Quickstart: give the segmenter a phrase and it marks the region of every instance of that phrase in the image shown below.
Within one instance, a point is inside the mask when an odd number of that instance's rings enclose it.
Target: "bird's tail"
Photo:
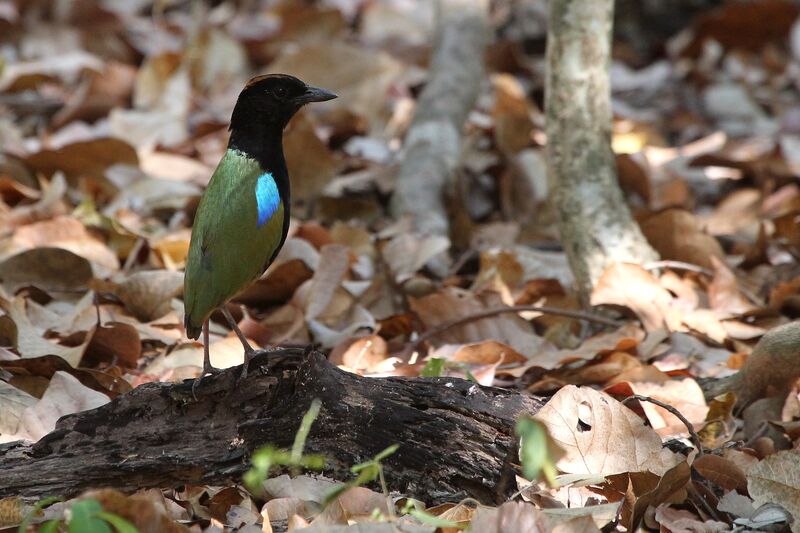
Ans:
[[[187,337],[191,339],[196,339],[200,336],[202,329],[202,325],[196,325],[192,323],[190,315],[187,313],[184,320],[184,324]]]

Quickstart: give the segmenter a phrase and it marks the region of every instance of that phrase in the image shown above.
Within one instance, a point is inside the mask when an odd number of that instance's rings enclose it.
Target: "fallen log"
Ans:
[[[235,367],[201,381],[193,398],[190,381],[178,384],[150,383],[139,387],[101,407],[60,418],[55,430],[32,445],[19,442],[0,445],[0,497],[13,496],[36,498],[53,495],[71,497],[88,488],[109,487],[127,491],[153,487],[173,487],[189,484],[222,484],[236,482],[248,468],[251,451],[267,443],[290,448],[302,417],[315,397],[321,399],[322,408],[306,443],[305,452],[323,454],[328,460],[324,474],[338,480],[351,479],[350,466],[365,461],[392,444],[400,443],[399,450],[383,462],[389,488],[433,504],[470,497],[489,504],[506,498],[515,489],[513,464],[517,462],[514,424],[521,414],[534,414],[544,402],[540,399],[455,378],[365,378],[342,371],[329,363],[323,354],[295,349],[282,349],[259,354],[252,362],[246,381],[236,384],[241,368]]]

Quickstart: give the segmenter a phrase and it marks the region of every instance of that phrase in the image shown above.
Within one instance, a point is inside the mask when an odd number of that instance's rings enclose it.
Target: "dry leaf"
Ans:
[[[326,42],[322,44],[307,44],[296,47],[284,47],[280,54],[269,68],[274,72],[283,72],[294,75],[311,84],[325,87],[338,94],[339,98],[330,102],[326,110],[346,110],[366,118],[371,122],[376,121],[385,103],[386,94],[390,85],[401,73],[401,65],[388,55],[377,51],[360,48],[341,42]]]
[[[329,360],[332,364],[341,365],[349,370],[365,372],[379,372],[384,370],[383,364],[389,357],[387,342],[381,337],[377,335],[371,335],[356,340],[352,342],[347,346],[334,348],[329,356]]]
[[[800,451],[796,449],[778,452],[762,460],[747,473],[748,491],[757,506],[767,503],[773,503],[781,505],[790,513],[796,517],[800,516]],[[800,522],[796,520],[791,528],[795,533],[800,531]]]
[[[33,169],[44,174],[49,177],[58,171],[64,172],[68,180],[73,181],[81,177],[88,177],[103,183],[105,179],[105,172],[108,167],[117,164],[138,166],[138,158],[134,148],[122,140],[115,138],[103,138],[93,140],[77,142],[55,150],[43,150],[28,157],[27,162]]]
[[[705,421],[708,411],[703,392],[695,380],[690,378],[685,378],[681,380],[673,380],[662,383],[655,383],[643,381],[631,383],[634,393],[659,400],[673,407],[697,427]],[[642,406],[652,427],[662,436],[685,435],[687,431],[684,424],[672,414],[660,407],[648,402],[643,402]]]
[[[708,288],[708,295],[710,307],[714,310],[731,315],[738,315],[746,313],[755,309],[754,305],[742,295],[736,276],[732,270],[722,261],[713,256],[711,263],[714,270],[714,276]]]
[[[640,496],[633,505],[630,524],[628,524],[628,531],[636,531],[641,522],[644,517],[648,507],[656,507],[665,502],[680,503],[686,498],[686,492],[683,488],[690,482],[691,476],[691,469],[685,461],[682,461],[666,472],[659,481],[657,486],[652,490]]]
[[[65,249],[42,246],[29,249],[3,260],[0,264],[0,281],[9,293],[13,294],[21,287],[32,285],[44,290],[66,291],[85,290],[93,276],[92,267],[87,259]]]
[[[58,371],[54,374],[49,386],[38,403],[25,409],[21,415],[18,430],[19,437],[36,441],[54,429],[59,418],[65,415],[96,408],[109,402],[109,397],[81,384],[76,378],[65,372]]]
[[[722,457],[714,455],[707,454],[698,458],[693,462],[692,467],[701,475],[716,485],[727,491],[736,490],[742,492],[747,491],[747,478],[742,470],[734,463]]]
[[[709,520],[703,521],[689,511],[683,510],[675,509],[666,505],[662,505],[657,508],[655,515],[655,521],[660,525],[669,528],[669,531],[680,532],[722,533],[730,530],[728,524],[719,521]]]
[[[130,522],[138,531],[145,532],[182,533],[189,533],[190,529],[183,525],[175,522],[165,506],[167,500],[162,495],[160,491],[144,491],[131,495],[127,495],[112,489],[103,489],[85,492],[81,498],[92,498],[100,503],[104,511],[119,516]]]
[[[212,174],[214,169],[209,167],[194,159],[176,154],[161,152],[152,152],[141,155],[139,166],[144,173],[152,177],[183,182],[184,181],[206,183]]]
[[[325,246],[321,249],[319,266],[311,279],[305,314],[307,320],[312,320],[320,316],[330,305],[335,292],[339,287],[349,267],[350,259],[349,250],[344,245],[330,244]]]
[[[73,367],[77,367],[92,336],[92,331],[88,332],[84,341],[80,345],[72,347],[66,347],[49,341],[43,338],[44,331],[33,325],[27,315],[25,300],[19,297],[11,301],[0,298],[0,306],[7,314],[15,326],[16,336],[15,348],[22,358],[30,358],[48,355],[56,355],[62,358]]]
[[[65,104],[53,118],[54,126],[59,127],[72,121],[81,120],[91,122],[104,117],[113,107],[126,105],[131,94],[136,70],[133,66],[114,61],[105,64],[102,72],[87,71],[88,82],[82,83],[80,88],[69,96]]]
[[[396,236],[383,246],[382,252],[383,257],[395,278],[399,282],[405,281],[416,273],[429,261],[448,250],[451,242],[446,237],[438,236],[431,236],[421,237],[405,232]]]
[[[78,220],[72,217],[58,217],[50,220],[34,223],[18,228],[10,239],[2,244],[0,248],[0,257],[4,258],[32,248],[45,247],[53,247],[62,248],[90,261],[96,266],[113,271],[119,268],[119,262],[116,254],[109,249],[107,245],[89,233],[84,225]]]
[[[459,347],[456,351],[449,359],[453,361],[470,364],[494,364],[527,363],[529,359],[518,352],[508,345],[500,342],[490,340],[489,341],[467,344]]]
[[[275,498],[268,501],[262,509],[262,513],[266,512],[270,520],[276,521],[287,520],[293,515],[307,516],[311,514],[306,509],[304,500],[296,497],[285,497],[283,498]]]
[[[0,381],[0,443],[3,443],[18,439],[17,435],[20,418],[26,409],[37,403],[37,398],[3,381]]]
[[[314,129],[314,124],[307,113],[299,113],[291,122],[284,135],[283,143],[287,165],[293,184],[292,193],[293,197],[302,200],[312,200],[321,193],[324,188],[336,174],[338,166],[337,159],[327,146],[317,135]],[[313,158],[308,156],[314,154]]]
[[[492,113],[495,127],[494,132],[497,145],[506,157],[511,157],[524,148],[530,145],[532,141],[531,135],[534,125],[531,116],[531,106],[520,83],[514,76],[507,74],[496,74],[491,77],[494,89],[495,101]]]
[[[94,366],[99,362],[106,362],[129,368],[135,368],[142,353],[142,343],[138,332],[134,326],[119,322],[109,322],[96,327],[82,359],[82,366]]]
[[[0,361],[0,368],[10,373],[12,377],[9,382],[16,387],[24,390],[35,397],[42,397],[53,375],[59,371],[65,372],[76,378],[85,386],[114,398],[120,394],[132,390],[127,381],[114,374],[114,369],[110,369],[109,373],[83,368],[73,368],[60,357],[54,355],[34,358],[19,359],[7,361]]]
[[[513,313],[506,313],[470,322],[447,329],[436,337],[436,342],[454,344],[494,340],[508,345],[518,352],[528,357],[532,357],[539,353],[553,350],[548,343],[536,334],[526,321]],[[452,320],[476,314],[489,308],[500,307],[501,303],[489,295],[482,299],[470,292],[454,288],[446,288],[422,298],[409,300],[411,309],[428,329]]]
[[[712,258],[723,259],[724,255],[722,248],[715,238],[703,231],[699,220],[690,213],[682,209],[672,208],[651,216],[640,222],[640,226],[645,236],[650,243],[659,253],[662,259],[680,261],[712,269]]]
[[[638,265],[627,263],[616,263],[606,269],[597,282],[591,297],[592,305],[614,304],[627,307],[633,311],[641,321],[646,331],[650,332],[665,328],[671,331],[679,330],[680,320],[680,313],[671,305],[673,298],[669,292],[661,286],[651,274]]]
[[[144,368],[144,372],[151,374],[168,376],[170,371],[176,371],[181,367],[189,366],[201,369],[203,360],[203,349],[202,345],[193,344],[180,347],[168,354],[160,355]],[[217,368],[227,368],[240,365],[244,362],[244,353],[242,345],[238,338],[234,336],[230,336],[217,341],[212,341],[209,348],[212,365]]]
[[[790,0],[763,0],[758,2],[749,2],[724,4],[697,17],[693,24],[692,38],[681,52],[685,56],[695,56],[699,54],[707,40],[714,40],[726,48],[738,48],[755,51],[759,51],[771,42],[778,43],[785,40],[793,23],[800,12],[800,8]],[[761,24],[753,24],[753,20],[771,20],[775,23],[763,28]]]
[[[557,463],[557,468],[566,473],[611,475],[617,473],[649,471],[660,476],[680,462],[679,456],[663,447],[659,436],[629,409],[608,395],[586,387],[580,388],[570,385],[560,389],[534,417],[546,425],[551,436],[566,453]]]
[[[5,213],[0,208],[0,231],[6,231],[32,222],[51,218],[66,214],[67,209],[62,200],[67,190],[67,183],[63,173],[59,171],[55,173],[49,183],[41,179],[42,194],[40,198],[32,204],[18,205],[10,212]]]
[[[750,517],[755,513],[755,509],[753,505],[753,501],[749,498],[740,494],[736,490],[732,490],[723,495],[719,500],[717,509],[723,512],[729,513],[736,517]]]
[[[125,305],[127,309],[143,322],[149,322],[162,317],[171,310],[171,300],[182,293],[183,287],[183,273],[165,270],[139,271],[129,276],[122,282],[115,285],[112,290]]]
[[[575,511],[575,513],[553,514],[546,512],[551,510],[541,510],[526,502],[515,502],[509,501],[496,508],[480,506],[475,511],[470,527],[470,531],[490,533],[544,532],[553,533],[595,533],[599,531],[590,514],[581,515],[576,512],[584,509],[561,509],[557,511]]]
[[[147,97],[138,95],[142,93],[137,82],[135,96],[140,99],[142,108],[135,110],[116,108],[109,114],[109,125],[113,135],[136,147],[149,147],[159,144],[165,146],[174,146],[186,140],[188,136],[187,118],[191,99],[191,84],[188,69],[183,67],[177,70],[163,82],[163,89],[160,83],[159,88],[147,93]]]

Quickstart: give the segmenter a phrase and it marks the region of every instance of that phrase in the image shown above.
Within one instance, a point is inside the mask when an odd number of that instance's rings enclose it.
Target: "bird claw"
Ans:
[[[204,366],[199,376],[193,381],[192,388],[192,395],[195,401],[197,400],[196,391],[197,386],[203,379],[206,375],[215,375],[219,374],[222,370],[211,366]]]

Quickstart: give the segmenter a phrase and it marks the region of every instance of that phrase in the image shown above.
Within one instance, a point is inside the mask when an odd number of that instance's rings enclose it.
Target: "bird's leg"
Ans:
[[[203,345],[204,351],[203,368],[201,374],[194,380],[192,387],[192,395],[196,400],[195,388],[205,375],[218,373],[220,370],[212,366],[210,361],[209,334],[209,318],[203,323]]]
[[[204,322],[203,329],[203,337],[204,353],[203,368],[202,375],[211,374],[218,372],[218,369],[212,366],[210,359],[210,355],[209,326],[210,319],[208,319]]]
[[[227,307],[223,306],[221,309],[223,314],[231,327],[242,344],[244,349],[244,363],[242,373],[239,380],[243,380],[247,375],[249,363],[254,356],[256,352],[249,343],[244,335],[239,328],[236,322]]]
[[[246,354],[254,353],[255,351],[251,346],[244,335],[239,328],[235,320],[228,309],[224,305],[221,309],[224,316],[242,344]]]

